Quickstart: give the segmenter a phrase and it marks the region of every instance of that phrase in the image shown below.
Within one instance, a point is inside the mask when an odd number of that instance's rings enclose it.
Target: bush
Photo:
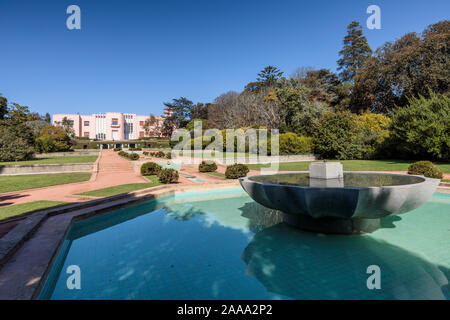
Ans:
[[[140,158],[138,154],[134,153],[130,153],[123,151],[119,151],[119,155],[132,161],[137,160]]]
[[[19,161],[32,159],[34,154],[34,150],[32,146],[23,139],[15,135],[13,131],[9,128],[5,126],[0,126],[0,161]]]
[[[408,168],[408,174],[417,175],[423,175],[426,177],[440,179],[444,178],[443,177],[443,172],[438,168],[430,161],[417,161],[419,162],[412,163]]]
[[[141,167],[141,175],[145,176],[150,175],[156,175],[161,171],[162,167],[156,163],[152,162],[146,162],[148,163],[144,163]]]
[[[217,166],[215,162],[213,161],[202,161],[199,165],[198,170],[199,168],[199,172],[213,172],[217,170]]]
[[[174,169],[161,169],[158,174],[158,178],[161,183],[167,184],[171,183],[175,183],[177,182],[179,177],[178,172]]]
[[[39,136],[35,141],[35,146],[36,150],[40,153],[47,152],[54,152],[67,151],[71,148],[73,144],[71,139],[68,135],[65,130],[59,127],[51,126],[47,126],[41,130]]]
[[[170,152],[168,152],[165,157],[168,159],[172,159],[172,153]]]
[[[424,175],[425,177],[437,179],[442,179],[443,177],[443,172],[438,167],[434,166],[434,167],[429,168],[425,170]]]
[[[135,148],[130,148],[127,150],[132,151],[142,151],[142,148],[141,147],[137,147]]]
[[[421,96],[418,98],[413,98],[409,100],[409,105],[395,110],[393,114],[391,129],[391,138],[395,147],[397,154],[405,158],[433,158],[439,160],[446,161],[450,161],[450,97],[442,95],[437,95],[430,92],[430,98],[425,98]]]
[[[166,154],[162,151],[158,151],[154,152],[150,152],[150,154],[152,157],[161,158],[166,158]]]
[[[312,138],[303,136],[298,136],[297,134],[289,132],[291,133],[285,133],[279,135],[279,146],[281,155],[294,154],[301,154],[312,153],[313,149]]]
[[[227,166],[226,170],[225,175],[227,179],[237,179],[241,177],[245,177],[248,173],[249,172],[249,168],[246,165],[242,164],[235,164],[233,165]]]
[[[128,160],[129,159],[133,161],[137,160],[139,159],[139,155],[135,153],[130,153],[132,154],[128,154],[127,158],[128,156]]]
[[[144,156],[148,156],[151,154],[147,151],[144,151],[143,154]]]
[[[326,159],[340,159],[344,160],[349,159],[363,159],[367,158],[367,149],[362,140],[362,133],[361,126],[358,126],[357,119],[357,115],[349,112],[331,112],[324,115],[314,132],[313,140],[314,150],[315,153]]]
[[[116,151],[120,151],[123,149],[121,148],[114,148],[114,151],[118,152]]]

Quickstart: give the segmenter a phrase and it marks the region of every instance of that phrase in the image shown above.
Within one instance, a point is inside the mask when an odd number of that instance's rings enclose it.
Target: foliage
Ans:
[[[178,182],[179,174],[177,173],[179,172],[174,169],[161,169],[158,174],[158,178],[160,182],[165,184],[174,183]]]
[[[69,136],[67,135],[66,131],[59,127],[58,127],[48,125],[41,130],[39,136],[35,141],[35,147],[38,152],[42,153],[51,152],[68,151],[72,147],[73,143]]]
[[[116,152],[120,151],[123,149],[119,147],[120,148],[114,148],[113,150]]]
[[[34,150],[28,142],[15,134],[15,133],[10,127],[6,126],[0,126],[0,161],[16,161],[27,160],[32,158],[34,154]]]
[[[143,127],[147,136],[160,136],[162,135],[163,125],[163,121],[162,121],[153,115],[150,115],[145,121]]]
[[[370,58],[359,71],[355,81],[355,86],[352,96],[351,107],[353,111],[364,110],[368,108],[372,111],[387,113],[397,106],[404,106],[409,104],[408,98],[422,96],[429,97],[430,90],[439,94],[448,94],[450,82],[450,21],[446,20],[429,26],[421,35],[414,33],[409,33],[394,42],[387,42],[375,52],[375,56]]]
[[[430,161],[417,161],[419,162],[412,163],[408,168],[408,174],[417,175],[423,175],[426,177],[440,179],[444,178],[443,177],[443,171],[438,168]]]
[[[386,142],[390,135],[389,127],[390,127],[392,120],[388,117],[384,115],[380,114],[371,113],[367,111],[361,115],[357,116],[356,120],[358,125],[360,129],[360,136],[358,137],[360,140],[360,144],[366,145],[366,154],[365,158],[371,159],[377,157],[383,156],[387,153],[384,149],[388,147]]]
[[[8,112],[8,102],[7,98],[3,97],[0,93],[0,120],[4,119]]]
[[[237,179],[241,177],[245,177],[248,174],[249,170],[248,166],[247,166],[243,164],[235,164],[227,166],[226,170],[225,175],[227,179]]]
[[[360,135],[359,128],[357,124],[356,115],[349,112],[329,112],[322,119],[314,133],[313,139],[314,151],[318,154],[327,159],[359,159],[363,158],[365,151],[359,143],[358,138]]]
[[[307,72],[305,77],[299,82],[309,89],[309,101],[315,101],[325,103],[331,106],[338,104],[339,100],[338,89],[341,83],[336,74],[332,72],[328,69],[322,69],[318,70],[312,70]]]
[[[279,151],[281,155],[294,154],[303,154],[312,153],[313,149],[312,141],[312,137],[298,136],[294,133],[285,133],[279,135]]]
[[[213,161],[202,161],[199,165],[198,170],[199,168],[199,172],[213,172],[217,170],[217,166],[215,162]]]
[[[338,54],[342,57],[337,62],[339,67],[337,69],[341,71],[339,75],[343,82],[352,82],[357,72],[362,66],[365,61],[372,55],[372,51],[362,31],[362,26],[356,21],[352,21],[347,28],[347,34],[344,38],[343,44],[343,48]]]
[[[195,122],[201,122],[201,126],[202,130],[206,130],[207,126],[207,120],[203,119],[200,119],[197,118],[190,120],[188,124],[186,125],[185,129],[189,131],[190,131],[194,130],[194,126]]]
[[[391,143],[399,155],[403,157],[416,158],[427,158],[445,161],[450,161],[450,97],[442,95],[438,95],[430,93],[430,98],[422,97],[409,99],[409,105],[404,107],[398,108],[392,113],[391,138]]]
[[[193,102],[184,97],[180,97],[179,99],[173,99],[172,103],[167,102],[163,104],[168,108],[170,112],[169,116],[165,118],[163,125],[163,133],[168,136],[171,136],[174,129],[184,127],[187,123],[190,116],[191,109],[195,106]]]
[[[152,175],[157,175],[162,168],[161,166],[154,162],[147,162],[141,165],[141,175],[145,176]]]

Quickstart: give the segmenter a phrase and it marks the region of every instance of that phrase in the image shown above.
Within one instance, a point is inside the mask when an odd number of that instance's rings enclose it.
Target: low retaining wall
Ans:
[[[38,158],[59,157],[76,156],[98,156],[99,152],[100,151],[75,151],[73,152],[63,152],[47,153],[35,154],[35,157]]]
[[[16,165],[0,166],[0,176],[9,176],[24,175],[43,174],[66,173],[73,173],[92,172],[94,167],[94,163],[77,163],[73,164],[43,164],[21,165]]]
[[[295,162],[310,161],[314,161],[318,160],[318,157],[314,155],[287,155],[275,157],[269,156],[253,157],[223,158],[207,157],[203,156],[202,158],[198,157],[193,158],[180,156],[172,160],[176,162],[191,163],[199,163],[203,160],[212,160],[220,164],[225,164],[229,165],[234,163],[251,164],[265,164],[279,162]],[[165,158],[161,160],[166,160]]]

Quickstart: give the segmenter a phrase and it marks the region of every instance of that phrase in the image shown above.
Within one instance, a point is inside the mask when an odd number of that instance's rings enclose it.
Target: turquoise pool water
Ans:
[[[385,218],[381,229],[369,235],[326,235],[303,232],[282,223],[279,213],[256,204],[239,188],[190,193],[183,193],[118,210],[74,224],[67,237],[40,295],[40,299],[450,299],[449,281],[450,277],[450,195],[437,194],[424,206],[407,214]],[[381,290],[368,290],[366,283],[369,276],[366,272],[369,265],[379,265],[381,273]],[[68,290],[66,283],[69,276],[66,272],[69,265],[78,265],[81,271],[81,289]]]

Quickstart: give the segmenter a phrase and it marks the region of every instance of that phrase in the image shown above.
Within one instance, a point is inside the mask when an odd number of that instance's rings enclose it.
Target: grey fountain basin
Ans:
[[[439,184],[440,180],[428,178],[421,176],[370,172],[341,172],[341,178],[329,179],[322,179],[310,178],[309,172],[284,172],[276,174],[251,176],[239,179],[241,185],[252,199],[266,207],[281,211],[285,222],[307,230],[326,233],[341,233],[346,234],[372,232],[380,227],[380,218],[393,214],[400,214],[408,212],[421,206],[429,200]]]

